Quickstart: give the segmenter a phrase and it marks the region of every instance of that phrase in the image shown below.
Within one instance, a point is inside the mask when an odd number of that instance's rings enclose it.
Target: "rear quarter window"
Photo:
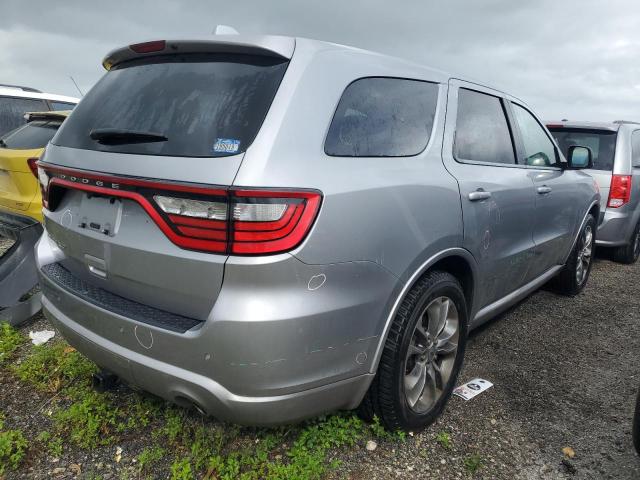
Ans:
[[[35,149],[44,148],[53,137],[61,125],[61,121],[32,121],[3,136],[1,146],[5,148],[15,149],[19,150],[24,149]]]
[[[359,157],[396,157],[416,155],[424,150],[430,138],[434,120],[438,96],[438,85],[430,82],[402,79],[373,77],[356,80],[346,88],[340,100],[330,126],[325,143],[325,154],[332,156]]]
[[[118,65],[104,75],[75,108],[52,142],[58,146],[118,153],[192,157],[220,157],[244,152],[253,141],[263,122],[288,65],[286,61],[269,57],[245,55],[213,54],[177,54],[139,59]],[[108,142],[91,138],[91,132],[106,130],[147,133],[166,138],[161,141],[145,141],[140,137]]]
[[[20,126],[25,124],[24,114],[28,112],[41,111],[45,111],[50,110],[44,100],[13,97],[0,97],[0,136]]]

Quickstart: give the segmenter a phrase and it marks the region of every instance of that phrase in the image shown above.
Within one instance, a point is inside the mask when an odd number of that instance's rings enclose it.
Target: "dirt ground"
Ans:
[[[640,458],[633,452],[630,429],[636,392],[640,386],[640,265],[628,266],[616,264],[600,253],[594,266],[588,286],[582,294],[574,298],[561,297],[543,289],[471,335],[460,383],[478,377],[492,381],[495,386],[469,402],[453,397],[444,415],[426,431],[409,434],[405,441],[380,440],[373,452],[365,448],[366,438],[354,446],[332,450],[328,458],[342,460],[342,465],[328,474],[328,478],[375,479],[409,478],[566,479],[640,479]],[[68,465],[98,466],[102,478],[131,478],[113,460],[114,446],[87,451],[66,444],[64,454],[58,459],[44,453],[27,467],[7,474],[7,478],[49,478],[54,468],[63,468],[59,478],[75,478]],[[46,404],[46,397],[0,372],[0,410],[9,407],[12,423],[28,431],[46,411],[36,412],[34,405]],[[125,440],[119,445],[129,456],[151,442],[151,430]],[[23,332],[49,327],[41,316],[34,324],[24,327]],[[575,455],[564,455],[564,447],[569,447]],[[169,474],[157,473],[157,478],[166,478]]]

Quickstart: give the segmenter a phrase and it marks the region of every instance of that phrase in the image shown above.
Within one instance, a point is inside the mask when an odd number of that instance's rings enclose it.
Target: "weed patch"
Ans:
[[[0,476],[2,476],[6,471],[8,469],[16,470],[22,461],[28,444],[26,439],[20,430],[4,430],[4,415],[0,412]]]
[[[25,339],[22,334],[7,323],[0,323],[0,365],[2,365],[6,359],[10,358],[17,348],[24,343]]]

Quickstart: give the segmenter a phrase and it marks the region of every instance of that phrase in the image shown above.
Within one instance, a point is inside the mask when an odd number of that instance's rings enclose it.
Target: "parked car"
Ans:
[[[640,455],[640,390],[637,395],[632,425],[632,438],[634,447],[636,452]]]
[[[14,240],[12,247],[0,257],[0,322],[8,322],[13,325],[17,325],[28,319],[40,309],[39,296],[30,296],[28,300],[24,301],[25,296],[38,282],[35,264],[34,247],[42,232],[42,205],[36,163],[43,150],[70,112],[66,111],[47,111],[26,114],[27,122],[23,117],[23,125],[0,137],[0,235]]]
[[[301,38],[222,36],[203,41],[156,41],[113,50],[102,62],[108,71],[86,96],[48,146],[39,164],[46,230],[37,248],[44,312],[73,346],[125,382],[170,400],[234,422],[257,425],[285,423],[334,410],[358,408],[365,418],[377,414],[387,428],[420,428],[435,420],[453,390],[463,358],[468,332],[555,277],[558,290],[573,296],[582,290],[589,275],[599,194],[592,178],[578,169],[590,166],[590,150],[575,147],[566,162],[541,122],[522,101],[502,92],[405,61],[357,49]]]
[[[640,124],[631,122],[621,121],[610,123],[600,123],[563,121],[550,123],[549,128],[565,155],[570,147],[577,145],[589,147],[593,152],[593,167],[586,171],[597,180],[603,199],[607,199],[600,212],[599,226],[596,237],[596,245],[613,249],[614,259],[621,263],[634,264],[640,255],[640,169]]]
[[[39,90],[28,87],[0,84],[0,136],[5,134],[24,124],[24,114],[28,112],[70,110],[74,108],[79,101],[77,98],[59,95],[44,93]]]

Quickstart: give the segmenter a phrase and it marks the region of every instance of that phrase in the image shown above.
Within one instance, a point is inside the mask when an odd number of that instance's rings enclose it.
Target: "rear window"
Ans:
[[[574,146],[581,146],[590,148],[593,156],[593,168],[599,170],[613,171],[613,169],[617,132],[604,130],[559,128],[550,130],[565,158],[567,158],[569,147]]]
[[[0,97],[0,136],[20,126],[25,124],[24,114],[27,112],[48,111],[49,109],[46,103],[42,100],[25,98],[9,97]]]
[[[287,67],[287,62],[267,57],[243,55],[197,54],[185,54],[139,59],[114,67],[87,94],[54,138],[53,143],[60,146],[109,152],[154,155],[196,157],[218,157],[244,152],[254,139],[263,122]],[[106,129],[152,135],[120,138],[115,141],[95,140],[89,135]],[[149,141],[150,137],[155,137],[157,141]]]
[[[49,101],[50,104],[53,111],[57,111],[72,110],[76,105],[77,104],[71,103],[53,101]]]
[[[421,81],[390,78],[363,78],[350,84],[343,94],[333,118],[325,143],[325,154],[332,156],[363,157],[394,157],[415,155],[423,151],[429,140],[434,120],[438,94],[438,84]]]
[[[14,149],[35,149],[44,148],[53,137],[61,125],[61,121],[33,121],[1,137],[0,147]]]

